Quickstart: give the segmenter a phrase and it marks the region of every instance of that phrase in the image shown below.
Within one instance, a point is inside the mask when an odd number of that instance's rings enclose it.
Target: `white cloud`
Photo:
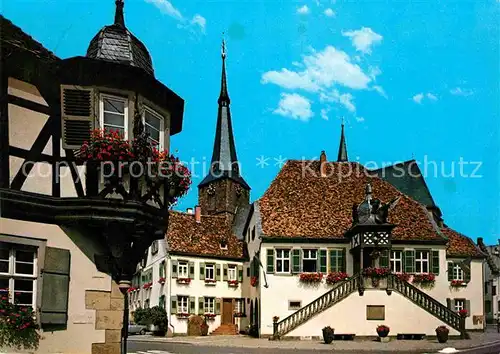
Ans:
[[[321,116],[321,118],[325,120],[329,120],[328,114],[330,110],[331,109],[328,109],[322,108],[320,112]]]
[[[380,34],[375,33],[371,28],[362,27],[362,28],[358,30],[342,32],[342,35],[350,38],[354,47],[356,48],[356,50],[366,54],[370,54],[372,46],[381,42],[383,38]]]
[[[335,12],[330,8],[328,8],[324,10],[324,14],[328,17],[332,17],[335,16]]]
[[[377,92],[383,97],[387,99],[388,97],[385,91],[382,87],[378,85],[374,85],[372,88],[373,90]]]
[[[365,118],[363,117],[356,117],[356,121],[361,123],[365,121]]]
[[[303,6],[297,9],[297,13],[302,14],[307,14],[311,11],[310,10],[307,5],[303,5]]]
[[[194,15],[191,20],[186,19],[180,11],[176,8],[173,5],[169,0],[145,0],[145,2],[150,3],[154,5],[163,13],[181,22],[177,26],[177,28],[185,28],[193,30],[193,26],[198,28],[202,33],[205,33],[206,23],[206,19],[198,13]]]
[[[202,32],[205,32],[206,23],[206,19],[202,16],[198,14],[194,15],[191,21],[191,24],[194,24],[199,26]]]
[[[341,94],[337,89],[333,89],[327,93],[323,92],[320,93],[320,101],[325,102],[334,102],[342,104],[347,110],[351,112],[355,112],[356,108],[353,102],[354,98],[352,94],[348,93]]]
[[[429,92],[430,93],[419,93],[415,95],[412,97],[413,101],[417,103],[417,104],[421,104],[425,98],[431,101],[437,101],[438,99],[439,98],[435,95]]]
[[[462,96],[466,96],[464,97],[470,96],[474,94],[474,91],[470,89],[463,89],[459,87],[457,87],[452,89],[451,88],[450,93],[453,95]]]
[[[304,121],[308,121],[313,115],[311,109],[311,105],[310,101],[306,98],[298,94],[294,93],[289,94],[287,93],[282,93],[278,106],[273,112],[273,113],[299,120]]]

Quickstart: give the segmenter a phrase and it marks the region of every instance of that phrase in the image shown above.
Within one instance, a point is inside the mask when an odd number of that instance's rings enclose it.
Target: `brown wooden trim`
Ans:
[[[39,113],[47,115],[51,115],[50,107],[41,104],[30,100],[9,94],[8,95],[8,103],[11,104]]]
[[[8,76],[5,70],[5,61],[3,55],[0,64],[0,114],[0,188],[8,188],[10,181],[10,170],[9,147],[9,133],[8,110]]]

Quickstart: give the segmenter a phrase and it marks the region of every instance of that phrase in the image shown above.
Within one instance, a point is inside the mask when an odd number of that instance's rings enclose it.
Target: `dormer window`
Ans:
[[[105,94],[100,94],[100,108],[99,112],[100,122],[100,126],[105,130],[119,131],[125,139],[128,139],[128,100],[122,97]]]
[[[227,242],[225,240],[221,240],[220,243],[220,248],[224,250],[228,249],[227,248]]]

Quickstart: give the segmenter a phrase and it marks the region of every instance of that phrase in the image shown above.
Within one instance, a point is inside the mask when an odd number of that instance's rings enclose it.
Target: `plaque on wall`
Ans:
[[[366,312],[366,319],[369,320],[385,320],[385,306],[383,305],[367,305]]]

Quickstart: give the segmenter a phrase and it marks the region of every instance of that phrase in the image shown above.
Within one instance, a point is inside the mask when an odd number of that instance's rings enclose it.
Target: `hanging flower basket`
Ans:
[[[301,273],[299,277],[300,282],[305,283],[309,283],[307,284],[314,283],[319,283],[321,282],[323,278],[323,274],[319,272],[315,272],[317,273]]]
[[[258,278],[254,276],[252,278],[251,276],[250,283],[252,287],[256,287],[258,283]]]
[[[166,279],[165,277],[161,277],[158,281],[158,283],[163,285],[164,283],[165,285]]]
[[[177,278],[177,283],[180,284],[190,284],[191,280],[190,278]]]
[[[432,273],[424,273],[422,274],[416,274],[413,276],[413,280],[412,282],[417,285],[424,288],[432,288],[435,284],[435,275]]]
[[[326,283],[329,285],[333,285],[339,282],[341,282],[349,279],[349,275],[347,273],[343,272],[329,272],[326,278]]]

